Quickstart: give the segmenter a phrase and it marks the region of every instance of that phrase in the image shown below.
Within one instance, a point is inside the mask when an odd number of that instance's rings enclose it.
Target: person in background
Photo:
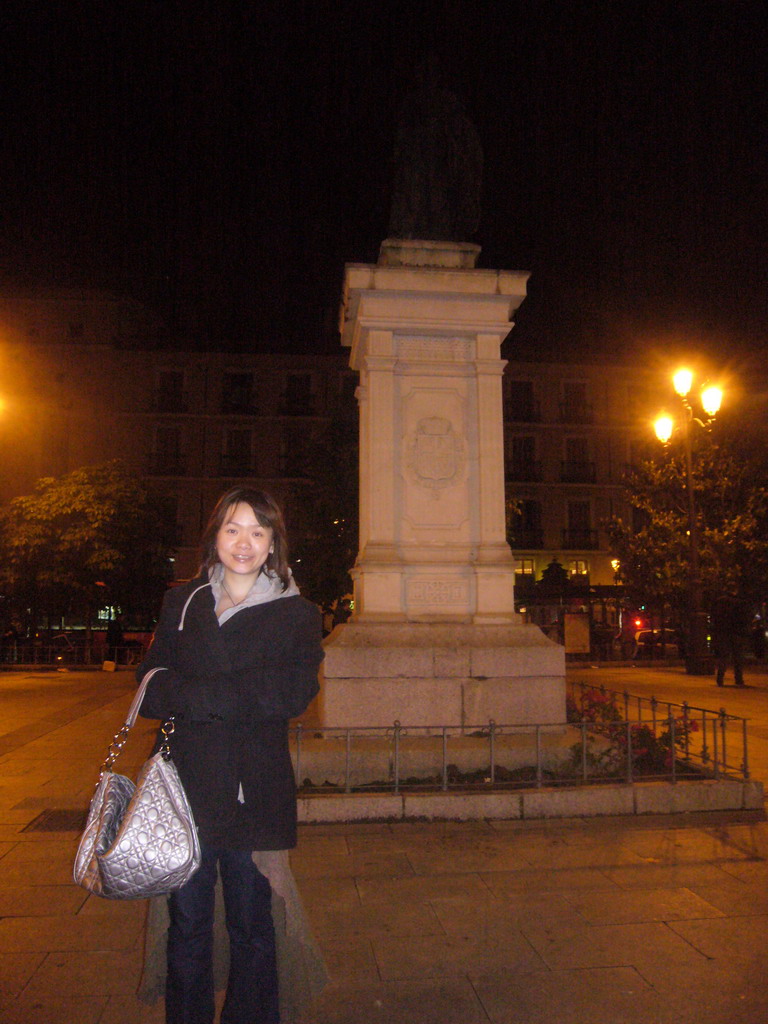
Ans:
[[[107,625],[106,636],[108,659],[116,663],[119,661],[120,647],[122,647],[124,640],[124,636],[121,623],[119,618],[115,619],[111,619]]]
[[[746,604],[739,596],[735,587],[730,586],[714,601],[711,611],[711,634],[716,662],[716,684],[723,687],[725,674],[730,664],[733,668],[735,686],[741,687],[745,685],[743,674],[743,645],[749,629],[750,616]]]
[[[752,652],[756,660],[760,661],[764,660],[766,653],[766,638],[765,625],[760,615],[756,615],[753,621],[750,635]]]
[[[150,681],[140,714],[151,719],[176,719],[170,750],[190,802],[201,840],[202,864],[190,881],[168,898],[169,919],[165,992],[167,1024],[213,1024],[215,1013],[213,961],[214,894],[220,874],[230,951],[230,967],[221,1024],[277,1024],[281,1019],[271,881],[256,865],[264,860],[290,874],[286,852],[296,845],[296,793],[288,742],[288,720],[301,714],[318,691],[317,673],[323,656],[319,609],[300,596],[287,561],[287,541],[282,511],[267,493],[241,486],[220,497],[202,538],[202,564],[199,577],[167,593],[151,647],[137,673],[139,680],[151,669],[161,668]]]

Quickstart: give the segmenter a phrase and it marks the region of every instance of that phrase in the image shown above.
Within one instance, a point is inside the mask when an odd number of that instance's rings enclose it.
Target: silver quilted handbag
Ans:
[[[200,845],[191,809],[176,769],[170,759],[169,740],[173,730],[172,718],[162,726],[164,741],[161,750],[144,763],[134,784],[131,780],[110,770],[120,752],[135,721],[149,681],[158,669],[154,669],[145,676],[134,698],[125,723],[110,745],[89,810],[85,828],[78,847],[73,872],[75,882],[99,896],[112,899],[142,899],[178,890],[190,879],[200,864]]]

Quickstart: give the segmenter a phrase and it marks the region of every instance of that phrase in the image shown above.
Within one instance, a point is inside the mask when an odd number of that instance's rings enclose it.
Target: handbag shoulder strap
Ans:
[[[132,728],[135,723],[149,683],[154,675],[160,671],[167,671],[166,667],[155,667],[145,674],[136,692],[127,714],[125,725],[128,729]]]

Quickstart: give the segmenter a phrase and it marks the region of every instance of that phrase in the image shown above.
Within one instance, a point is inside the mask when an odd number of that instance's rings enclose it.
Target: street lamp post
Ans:
[[[689,632],[685,661],[687,674],[695,675],[710,675],[713,669],[713,660],[707,646],[707,612],[703,605],[703,591],[700,566],[700,543],[693,477],[692,434],[694,421],[703,427],[708,425],[719,410],[723,394],[719,388],[710,386],[703,389],[700,396],[702,407],[708,418],[707,424],[695,417],[689,398],[693,382],[693,375],[688,369],[681,369],[673,376],[673,384],[683,407],[682,424],[685,464],[685,487],[686,491],[689,544],[688,602]],[[660,415],[655,424],[657,436],[665,445],[670,440],[675,424],[671,417]]]

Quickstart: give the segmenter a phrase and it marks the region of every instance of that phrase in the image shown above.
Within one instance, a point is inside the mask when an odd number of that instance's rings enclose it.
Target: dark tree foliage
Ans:
[[[63,616],[78,616],[89,626],[94,610],[107,605],[118,607],[126,618],[148,623],[169,580],[169,548],[164,544],[162,522],[146,491],[116,460],[105,464],[79,469],[61,478],[40,478],[32,494],[15,498],[0,513],[0,577],[13,614],[32,629]]]
[[[756,602],[765,599],[768,571],[768,459],[762,433],[719,427],[710,431],[694,425],[693,480],[699,540],[701,577],[706,608],[725,587],[733,584],[747,598]],[[632,517],[614,516],[607,524],[613,551],[620,562],[620,577],[631,601],[659,606],[666,604],[681,612],[686,604],[690,565],[690,550],[684,449],[680,438],[674,438],[667,447],[660,447],[626,476],[626,482]]]
[[[292,533],[299,539],[292,549],[292,566],[298,583],[307,598],[326,608],[352,591],[352,583],[349,572],[355,561],[358,550],[359,459],[358,444],[358,419],[356,402],[340,399],[322,433],[313,439],[307,451],[305,473],[310,480],[304,501],[294,501],[291,510]]]

